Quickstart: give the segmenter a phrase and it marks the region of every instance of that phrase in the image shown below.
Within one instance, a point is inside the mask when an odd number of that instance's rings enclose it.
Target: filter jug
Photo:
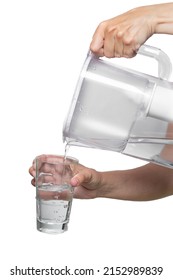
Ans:
[[[116,65],[110,58],[109,61],[96,57],[93,53],[89,52],[83,65],[66,119],[64,123],[63,132],[63,140],[71,145],[95,148],[114,151],[138,158],[168,167],[173,169],[173,83],[168,80],[172,70],[172,66],[169,57],[161,50],[152,46],[143,45],[137,53],[157,60],[158,64],[158,77],[150,75]]]

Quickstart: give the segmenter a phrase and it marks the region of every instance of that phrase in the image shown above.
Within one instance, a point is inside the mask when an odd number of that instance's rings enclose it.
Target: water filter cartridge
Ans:
[[[165,121],[172,122],[173,122],[173,86],[168,88],[163,85],[164,86],[159,85],[158,87],[157,85],[148,111],[148,116]]]

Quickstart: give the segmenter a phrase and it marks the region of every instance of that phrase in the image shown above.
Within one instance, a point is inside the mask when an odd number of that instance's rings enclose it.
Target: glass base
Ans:
[[[64,232],[68,230],[68,223],[56,224],[54,224],[44,223],[38,220],[37,221],[37,229],[38,231],[50,234],[59,234]]]

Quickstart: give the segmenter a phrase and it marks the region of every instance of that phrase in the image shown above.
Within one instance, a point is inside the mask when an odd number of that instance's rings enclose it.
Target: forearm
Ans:
[[[168,196],[173,194],[173,169],[166,168],[152,164],[148,164],[146,165],[132,170],[118,171],[102,172],[101,175],[102,179],[101,182],[101,186],[102,186],[99,190],[98,196],[103,197],[126,200],[140,201],[144,201],[157,199]]]
[[[151,6],[153,10],[154,32],[154,33],[171,34],[173,34],[173,2],[170,3],[160,4],[159,4]]]

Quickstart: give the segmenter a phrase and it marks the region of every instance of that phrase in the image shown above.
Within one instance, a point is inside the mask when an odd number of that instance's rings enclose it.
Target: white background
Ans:
[[[71,268],[91,268],[102,271],[105,266],[163,266],[164,270],[163,276],[138,277],[138,279],[160,279],[169,280],[173,279],[172,257],[173,247],[173,197],[150,202],[129,202],[106,199],[84,200],[74,200],[72,210],[69,231],[60,235],[47,235],[36,231],[35,212],[35,190],[30,183],[31,178],[28,171],[34,157],[39,154],[46,153],[64,154],[64,144],[62,140],[62,130],[63,122],[70,104],[78,76],[89,46],[93,33],[99,22],[117,15],[137,6],[158,3],[157,1],[146,0],[136,1],[97,0],[49,1],[1,0],[0,5],[0,121],[0,141],[1,186],[0,213],[1,217],[0,242],[0,252],[1,258],[0,279],[58,279],[58,276],[10,276],[10,270],[16,266],[23,268],[31,267],[38,268],[62,268],[66,265]],[[116,153],[82,148],[72,148],[70,153],[78,158],[81,163],[99,170],[122,169],[137,167],[146,163]],[[173,61],[173,36],[165,35],[155,35],[146,43],[163,49]],[[100,279],[115,279],[116,276],[104,276],[100,273],[93,276],[59,276],[59,279]],[[151,60],[147,63],[140,63],[140,70],[145,72],[154,71],[155,64]],[[137,279],[134,277],[117,276],[118,279]],[[131,63],[135,62],[136,57]]]

